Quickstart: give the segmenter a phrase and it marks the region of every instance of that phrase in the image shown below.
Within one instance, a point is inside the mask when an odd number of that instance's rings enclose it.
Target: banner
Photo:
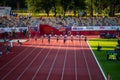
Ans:
[[[90,30],[88,31],[93,30],[120,30],[120,26],[72,26],[71,29],[71,31],[79,31]]]

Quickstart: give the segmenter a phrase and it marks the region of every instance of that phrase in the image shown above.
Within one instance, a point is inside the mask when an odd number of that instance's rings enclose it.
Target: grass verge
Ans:
[[[98,60],[98,61],[100,64],[106,76],[109,74],[110,74],[110,75],[112,79],[112,80],[116,80],[120,79],[120,70],[119,72],[120,66],[120,61],[108,61],[106,57],[107,57],[106,54],[107,56],[107,51],[110,50],[114,50],[117,45],[117,39],[92,39],[88,41],[90,42],[89,43],[94,53]],[[97,51],[97,49],[98,43],[101,47],[102,45],[101,51]]]

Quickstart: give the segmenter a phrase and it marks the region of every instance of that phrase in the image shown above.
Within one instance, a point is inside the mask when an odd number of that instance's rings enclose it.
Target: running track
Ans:
[[[48,40],[46,38],[42,44],[40,40],[39,41],[38,39],[36,43],[32,38],[31,40],[25,43],[21,46],[14,45],[16,46],[13,47],[13,53],[5,55],[4,54],[1,58],[0,56],[0,80],[105,80],[105,79],[98,66],[87,43],[83,40],[81,39],[80,41],[76,39],[72,43],[71,40],[67,40],[65,44],[64,45],[63,40],[59,40],[57,43],[55,39],[51,39],[51,43],[50,44],[46,41]]]

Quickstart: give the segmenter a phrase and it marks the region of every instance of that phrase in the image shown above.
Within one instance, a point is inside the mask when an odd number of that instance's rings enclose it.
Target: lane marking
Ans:
[[[24,61],[26,60],[24,59],[28,59],[26,58],[32,54],[32,52],[37,48],[35,48],[25,57],[14,67],[0,80],[3,80],[13,71]]]
[[[94,56],[96,63],[97,61],[97,65],[98,65],[101,72],[105,80],[107,80],[107,76],[106,78],[105,74],[103,70],[96,57],[95,54],[90,46],[90,45],[87,41],[88,47],[89,45],[90,51],[91,51],[93,56]]]
[[[38,54],[33,58],[32,62],[30,62],[30,63],[24,70],[18,77],[17,80],[19,80],[28,69],[29,67],[30,69],[30,67],[33,63],[38,57],[45,48],[47,46],[44,46],[44,48],[42,48]],[[39,46],[39,45],[38,44],[38,46]]]
[[[77,80],[77,65],[76,54],[75,45],[75,41],[74,43],[74,51],[75,57],[74,55],[75,61],[75,74],[76,80]]]
[[[13,58],[3,66],[0,68],[0,70],[1,70],[7,66],[13,61],[19,57],[23,52],[27,51],[28,48],[30,48],[28,47],[25,49],[16,56]],[[33,46],[34,45],[33,43],[30,47]]]
[[[53,44],[52,45],[52,46],[49,50],[47,54],[41,64],[41,66],[40,64],[37,70],[32,79],[33,80],[34,80],[38,73],[41,68],[45,62],[45,61],[50,53],[50,52],[54,46],[53,45],[55,43],[55,40]]]
[[[55,64],[55,62],[56,60],[61,47],[61,43],[60,43],[57,53],[55,56],[54,60],[51,67],[46,80],[49,80],[50,75],[52,71]]]
[[[67,47],[68,49],[68,44],[67,44],[65,56],[63,67],[62,73],[61,80],[63,80],[64,75],[65,67],[67,56],[67,51],[68,53]]]
[[[82,52],[84,53],[82,53],[84,58],[87,69],[89,77],[90,80],[92,80],[89,68],[87,61],[84,50],[83,49],[83,45],[81,40]]]

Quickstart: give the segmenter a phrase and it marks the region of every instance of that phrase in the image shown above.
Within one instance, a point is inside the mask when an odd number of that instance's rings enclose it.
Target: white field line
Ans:
[[[87,45],[88,44],[93,56],[94,56],[95,60],[97,63],[100,69],[100,71],[101,71],[103,75],[105,80],[107,80],[106,76],[105,76],[104,72],[99,63],[91,47],[90,46],[90,45],[87,41]]]

